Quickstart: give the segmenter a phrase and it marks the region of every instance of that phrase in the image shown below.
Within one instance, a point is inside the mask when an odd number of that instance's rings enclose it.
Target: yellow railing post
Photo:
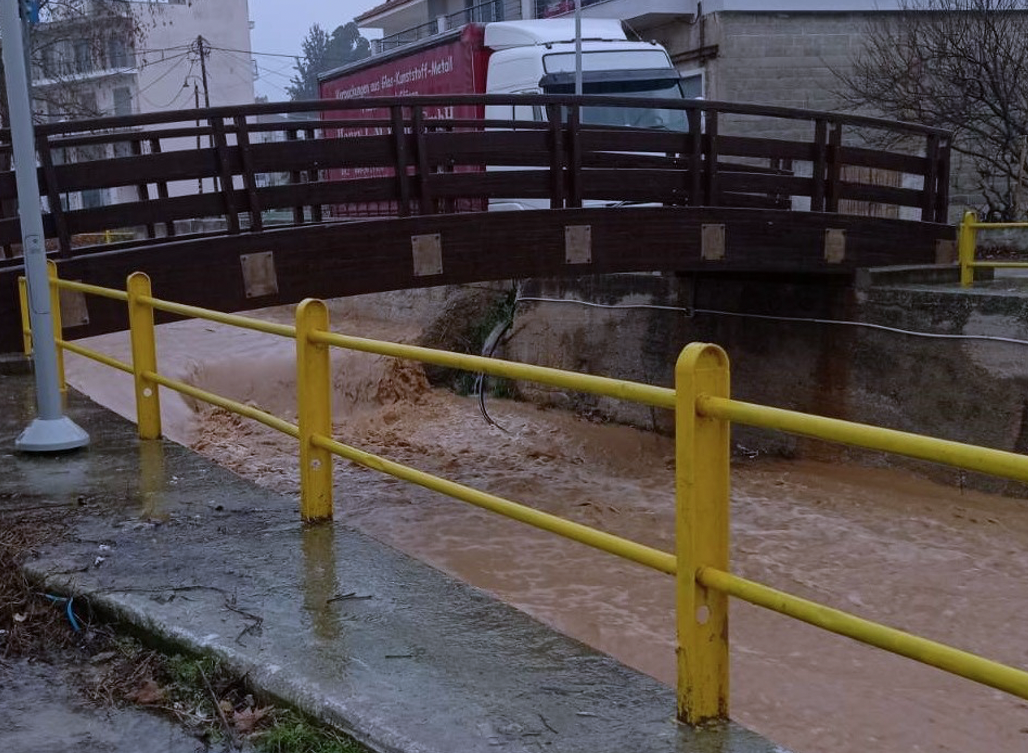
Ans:
[[[148,377],[146,373],[157,373],[157,363],[153,309],[150,305],[140,301],[141,297],[151,297],[151,281],[145,273],[136,272],[129,275],[127,279],[128,308],[137,415],[138,430],[140,439],[158,439],[161,434],[161,420],[158,384]]]
[[[29,309],[28,308],[28,300],[27,281],[25,277],[21,276],[18,279],[19,294],[21,317],[21,323],[24,354],[31,357],[33,351]]]
[[[63,326],[61,317],[60,292],[57,285],[58,277],[57,263],[49,258],[46,263],[48,272],[48,280],[50,295],[50,303],[56,349],[56,363],[59,388],[61,392],[67,392],[67,387],[64,360],[64,351],[60,344],[63,340]]]
[[[332,430],[331,397],[332,386],[329,345],[310,341],[310,333],[317,331],[328,331],[329,317],[325,302],[315,299],[306,299],[298,307],[296,313],[297,387],[299,444],[300,448],[301,516],[304,521],[331,519],[333,510],[332,467],[332,452],[314,445],[313,438],[317,436],[331,438]]]
[[[958,242],[958,257],[960,265],[960,280],[962,288],[972,286],[974,279],[974,265],[976,249],[978,216],[974,211],[966,211],[963,216],[962,222],[959,229]]]
[[[698,415],[697,398],[701,395],[729,397],[729,368],[727,354],[717,345],[693,342],[684,349],[676,365],[676,502],[678,718],[685,723],[698,724],[707,720],[728,718],[729,669],[727,595],[702,587],[695,576],[702,566],[728,570],[730,422]]]

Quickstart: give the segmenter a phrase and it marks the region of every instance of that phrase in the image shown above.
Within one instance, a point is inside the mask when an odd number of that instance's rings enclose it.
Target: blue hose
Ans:
[[[73,609],[73,597],[62,597],[49,594],[44,594],[47,599],[56,605],[65,605],[65,613],[74,632],[81,632],[81,626],[74,614]]]

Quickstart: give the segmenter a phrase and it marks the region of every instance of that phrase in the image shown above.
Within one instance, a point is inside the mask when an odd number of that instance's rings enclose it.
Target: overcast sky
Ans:
[[[251,43],[260,78],[255,82],[256,94],[268,96],[272,101],[288,99],[285,89],[293,73],[293,61],[287,58],[266,56],[259,53],[299,56],[302,42],[312,24],[317,23],[328,32],[350,21],[357,15],[379,4],[382,0],[249,0],[250,16],[255,25],[251,33]]]

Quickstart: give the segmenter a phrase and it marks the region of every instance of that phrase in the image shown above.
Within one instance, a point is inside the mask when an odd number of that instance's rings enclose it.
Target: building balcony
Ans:
[[[688,22],[694,17],[697,10],[696,3],[682,0],[582,0],[582,16],[586,18],[614,18],[622,20],[632,29],[641,29],[674,19]],[[575,0],[535,0],[536,18],[566,17],[574,14]]]

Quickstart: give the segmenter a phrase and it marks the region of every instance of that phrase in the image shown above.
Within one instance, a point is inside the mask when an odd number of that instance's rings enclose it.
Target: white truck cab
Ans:
[[[484,45],[493,51],[488,62],[486,93],[529,93],[574,94],[575,58],[575,25],[573,19],[545,19],[490,23],[485,27]],[[664,48],[655,43],[628,41],[620,21],[613,19],[582,19],[582,50],[583,94],[680,99],[686,96],[681,79]],[[582,113],[583,122],[598,124],[687,130],[684,112],[666,109],[586,107]],[[486,118],[511,117],[509,112],[487,108]],[[533,119],[533,113],[516,112],[517,119]]]

